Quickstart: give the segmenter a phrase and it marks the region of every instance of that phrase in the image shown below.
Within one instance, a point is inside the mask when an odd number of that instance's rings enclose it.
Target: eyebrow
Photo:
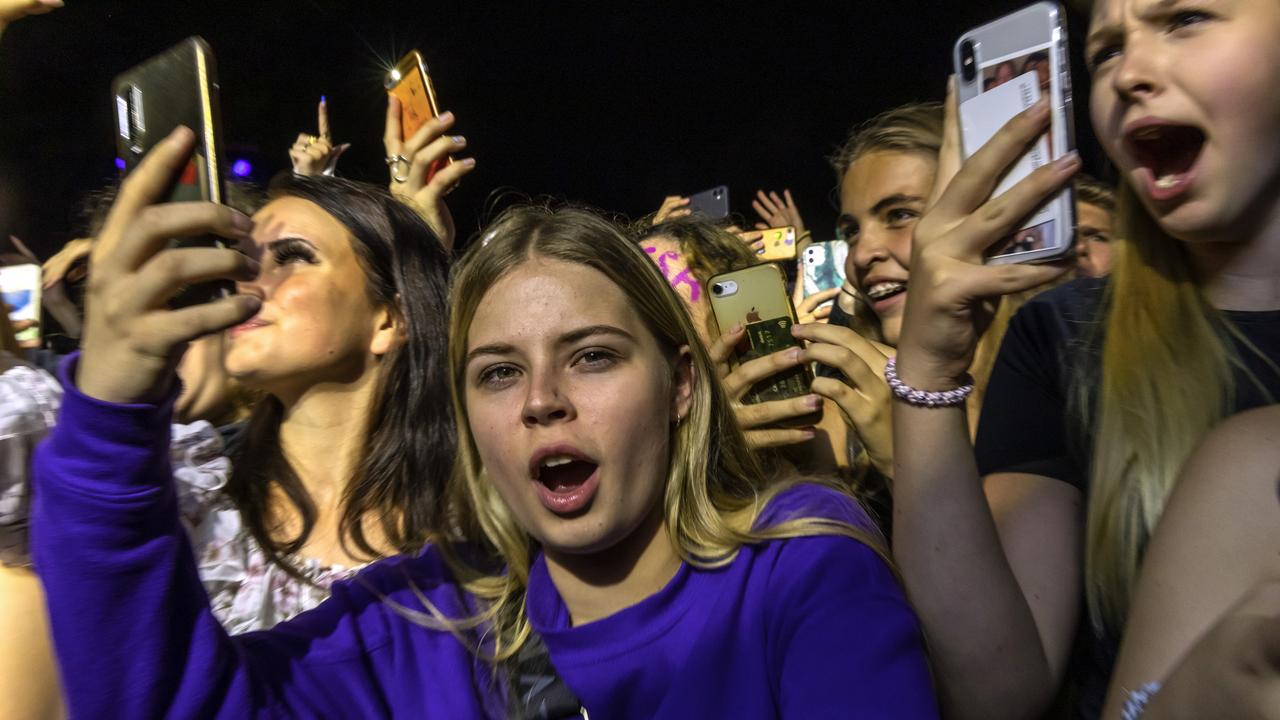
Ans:
[[[1085,39],[1085,48],[1087,49],[1105,40],[1113,40],[1124,35],[1121,24],[1112,22],[1098,27],[1089,32]],[[1147,21],[1153,16],[1158,16],[1183,1],[1181,0],[1157,0],[1149,6],[1143,9],[1139,14],[1142,21]]]
[[[923,202],[924,198],[920,196],[909,195],[902,193],[897,193],[880,199],[871,209],[871,215],[877,215],[886,209],[893,206],[919,202]]]
[[[602,324],[581,327],[563,334],[556,340],[556,344],[561,346],[574,344],[588,338],[604,335],[635,342],[634,335],[619,327]],[[485,355],[503,355],[510,354],[516,351],[515,346],[508,343],[491,343],[471,349],[466,355],[465,364],[469,364],[477,357]]]
[[[318,251],[320,249],[314,243],[307,239],[299,236],[286,236],[270,241],[266,246],[266,250],[274,252],[280,246],[295,242],[301,242]]]

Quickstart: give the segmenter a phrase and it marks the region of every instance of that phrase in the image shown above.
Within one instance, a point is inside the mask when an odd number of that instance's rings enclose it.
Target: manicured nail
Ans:
[[[454,118],[453,112],[447,111],[438,116],[439,122],[444,123],[452,121]]]
[[[822,404],[822,398],[817,395],[809,395],[804,400],[804,404],[811,409],[818,409]]]
[[[327,104],[326,96],[322,95],[320,99],[320,103],[323,105]]]
[[[465,137],[458,135],[460,136],[452,136],[451,139],[455,144],[461,145],[465,143]]]
[[[801,357],[802,349],[798,347],[789,349],[787,356],[787,359],[792,362],[799,362]]]
[[[1079,167],[1081,161],[1077,151],[1072,150],[1055,161],[1060,172],[1067,173],[1073,171]]]

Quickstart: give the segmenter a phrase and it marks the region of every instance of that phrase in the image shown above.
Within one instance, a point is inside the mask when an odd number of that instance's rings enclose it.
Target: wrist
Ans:
[[[973,382],[968,373],[969,363],[933,357],[928,351],[899,344],[896,365],[897,376],[902,382],[911,387],[930,392],[944,392]]]

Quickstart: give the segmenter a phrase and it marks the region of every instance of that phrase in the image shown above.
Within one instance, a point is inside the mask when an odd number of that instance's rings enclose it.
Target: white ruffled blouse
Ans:
[[[201,421],[189,425],[173,424],[171,434],[171,462],[183,520],[189,534],[201,576],[215,615],[231,635],[268,628],[316,606],[328,596],[332,582],[350,577],[360,568],[321,564],[313,559],[292,558],[293,564],[307,581],[300,580],[267,560],[265,554],[244,525],[239,514],[223,491],[232,470],[222,437],[211,424]],[[32,450],[54,425],[62,391],[52,376],[0,352],[0,498],[0,564],[23,566],[30,564],[26,525],[29,511],[28,479]]]

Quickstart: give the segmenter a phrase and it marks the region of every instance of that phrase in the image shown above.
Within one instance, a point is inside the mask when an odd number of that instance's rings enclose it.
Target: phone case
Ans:
[[[803,252],[801,273],[803,285],[803,296],[808,297],[823,291],[842,287],[845,282],[845,266],[849,250],[847,242],[837,240],[811,243]],[[827,301],[818,307],[830,305],[832,301]]]
[[[388,74],[384,84],[387,91],[398,98],[401,103],[401,127],[403,139],[411,138],[429,120],[439,115],[438,104],[432,80],[425,63],[419,51],[412,50],[400,59],[396,66]],[[435,162],[428,171],[428,179],[445,166],[453,162],[451,155],[442,160]]]
[[[742,343],[734,350],[733,366],[801,344],[791,333],[791,326],[795,324],[796,317],[786,290],[785,280],[780,269],[774,264],[763,264],[714,276],[710,280],[712,311],[721,332],[740,323],[746,331]],[[753,403],[796,397],[807,394],[813,378],[810,367],[806,364],[777,374],[758,383],[744,396],[744,402]],[[793,420],[786,424],[804,426],[814,424],[822,416],[819,411]]]
[[[1069,152],[1075,148],[1065,14],[1056,2],[1039,2],[967,32],[956,42],[954,54],[963,152],[967,159],[1010,119],[1045,95],[1050,98],[1051,130],[1033,146],[1005,176],[992,195],[999,196],[1035,169]],[[987,250],[987,263],[1045,262],[1062,257],[1071,250],[1075,234],[1075,207],[1070,185],[1043,205],[1020,230]]]
[[[117,76],[112,83],[117,120],[116,146],[126,173],[131,172],[150,149],[182,124],[194,131],[196,140],[190,163],[175,181],[168,201],[204,201],[222,203],[224,199],[221,125],[217,73],[213,52],[201,37],[191,37]],[[234,293],[234,282],[219,280],[188,287],[171,300],[171,307],[181,307],[204,302]],[[175,239],[174,246],[226,247],[224,241],[214,235]]]
[[[765,261],[778,261],[793,260],[796,256],[796,232],[794,226],[785,226],[776,228],[769,228],[762,231],[762,240],[764,244],[763,252],[758,256]]]
[[[729,192],[727,186],[722,185],[694,194],[689,197],[690,202],[688,207],[692,210],[692,214],[704,219],[721,220],[729,216]]]
[[[9,316],[11,320],[39,320],[41,309],[42,267],[33,263],[0,267],[0,293],[10,309]],[[16,338],[20,343],[40,339],[40,328],[36,326],[17,333]]]

